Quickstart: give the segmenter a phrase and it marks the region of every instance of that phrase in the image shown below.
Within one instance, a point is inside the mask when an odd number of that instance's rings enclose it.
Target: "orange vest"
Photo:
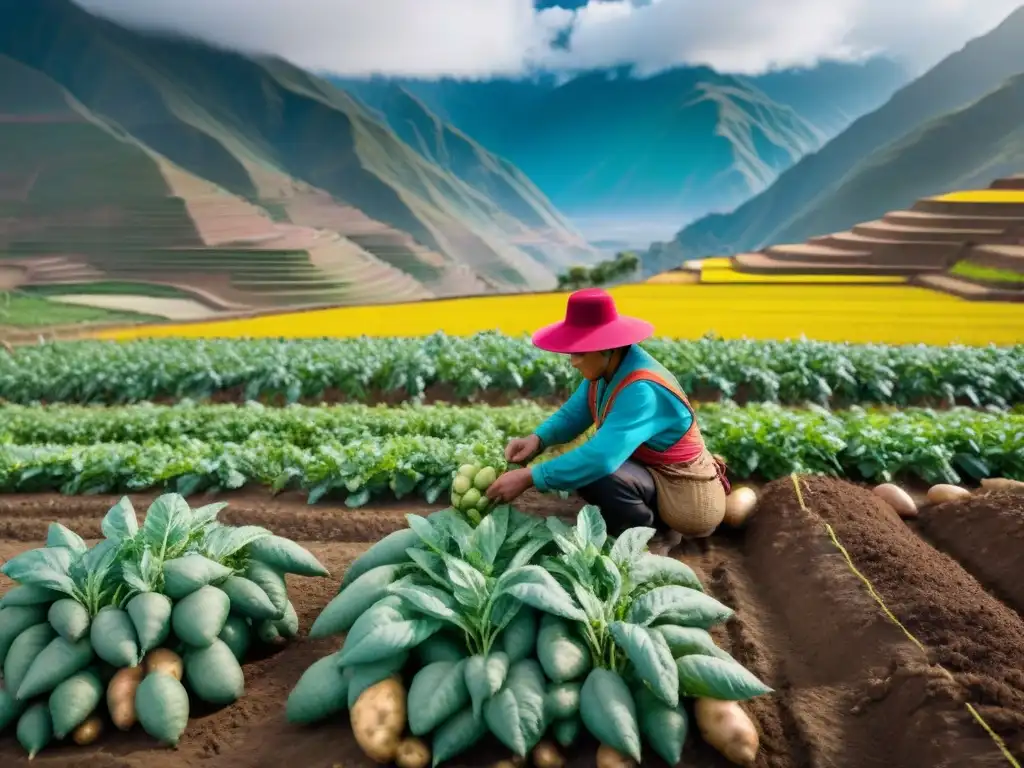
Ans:
[[[655,371],[641,369],[632,372],[625,376],[608,395],[603,408],[599,413],[598,406],[598,381],[589,382],[588,400],[591,415],[596,426],[600,428],[619,393],[629,384],[639,381],[649,381],[662,386],[678,398],[691,414],[691,425],[679,440],[664,451],[657,451],[645,445],[639,446],[630,458],[641,464],[651,466],[665,465],[691,462],[699,456],[705,447],[703,439],[697,424],[696,415],[686,396],[675,383],[670,381]]]

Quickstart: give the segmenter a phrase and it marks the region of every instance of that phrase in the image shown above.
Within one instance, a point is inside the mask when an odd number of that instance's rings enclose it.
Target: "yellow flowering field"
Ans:
[[[711,331],[725,338],[783,339],[801,337],[838,342],[1008,344],[1024,342],[1024,303],[973,302],[911,285],[873,285],[681,284],[638,284],[612,289],[621,312],[649,319],[660,336],[695,339]],[[508,295],[429,301],[406,304],[348,307],[267,315],[251,318],[195,323],[142,326],[96,333],[98,338],[121,339],[152,337],[219,337],[420,336],[440,331],[461,336],[484,330],[497,330],[514,335],[529,332],[563,316],[567,294]]]
[[[1024,203],[1024,190],[1014,189],[984,189],[980,190],[969,190],[953,192],[935,197],[930,199],[950,202],[981,203],[1003,203],[1020,204]]]

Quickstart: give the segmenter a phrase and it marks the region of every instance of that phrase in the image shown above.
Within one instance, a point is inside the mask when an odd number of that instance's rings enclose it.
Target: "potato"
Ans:
[[[143,660],[144,671],[147,675],[153,672],[162,672],[171,676],[180,682],[183,677],[183,662],[180,656],[169,649],[163,648],[158,648],[150,651]]]
[[[361,693],[351,710],[350,717],[354,735],[359,746],[369,758],[380,764],[392,762],[396,756],[399,743],[406,726],[406,690],[397,676],[392,676],[368,688]]]
[[[144,671],[141,666],[120,668],[113,676],[108,685],[106,695],[107,707],[110,713],[112,722],[119,730],[126,731],[132,728],[137,721],[135,705],[135,697],[136,691],[144,676]]]
[[[602,744],[598,747],[596,762],[597,768],[637,768],[637,763],[629,757],[623,755],[607,745]]]
[[[696,698],[694,708],[694,713],[698,728],[704,740],[735,765],[746,766],[753,766],[759,749],[759,738],[755,725],[737,702],[720,700],[709,698]]]
[[[84,746],[91,744],[96,741],[101,734],[103,729],[103,721],[98,715],[92,715],[74,729],[71,736],[75,744]]]
[[[398,768],[427,768],[431,762],[431,751],[421,739],[409,737],[399,742],[394,760]]]
[[[935,504],[958,500],[971,497],[971,491],[954,485],[946,484],[935,484],[927,491],[927,498],[929,502]]]
[[[566,761],[553,741],[545,740],[538,743],[534,748],[532,752],[532,759],[533,765],[537,768],[563,768]]]
[[[982,489],[986,491],[1007,491],[1017,493],[1024,493],[1024,482],[1005,478],[987,478],[980,481]]]
[[[725,514],[723,522],[732,527],[741,527],[755,510],[757,502],[757,494],[752,488],[742,486],[734,489],[726,498]]]
[[[917,517],[918,513],[917,505],[907,492],[898,486],[890,483],[878,485],[874,488],[873,493],[891,506],[901,518]]]

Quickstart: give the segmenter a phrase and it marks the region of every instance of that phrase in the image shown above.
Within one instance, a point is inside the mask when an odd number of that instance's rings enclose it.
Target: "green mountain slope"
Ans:
[[[597,257],[561,219],[523,221],[500,203],[412,149],[347,94],[323,80],[278,60],[251,58],[183,40],[143,35],[90,16],[65,0],[34,0],[29,6],[14,0],[0,0],[0,52],[51,78],[89,110],[148,149],[195,176],[273,212],[279,220],[318,227],[357,225],[350,234],[376,255],[428,282],[455,271],[474,276],[466,286],[511,290],[549,287],[560,267]],[[537,210],[551,207],[538,191]]]
[[[827,222],[815,219],[809,208],[832,193],[861,162],[929,121],[965,106],[1003,84],[1010,77],[1024,71],[1024,7],[1010,15],[999,27],[967,44],[918,79],[896,92],[881,108],[858,119],[819,151],[806,157],[782,174],[769,188],[730,213],[710,215],[684,228],[671,243],[654,245],[646,262],[667,269],[685,259],[756,250],[766,245],[841,229],[869,217],[852,213],[834,216]],[[923,165],[910,170],[912,176],[926,176],[930,171]],[[945,149],[951,154],[965,151],[961,144],[952,144]],[[990,152],[991,147],[973,151]]]
[[[927,122],[907,135],[867,156],[850,171],[839,185],[807,207],[777,234],[782,242],[800,242],[815,234],[842,230],[852,223],[874,220],[889,211],[907,208],[920,198],[963,189],[985,189],[992,179],[1009,176],[1024,170],[1024,74],[1020,74],[972,104]]]

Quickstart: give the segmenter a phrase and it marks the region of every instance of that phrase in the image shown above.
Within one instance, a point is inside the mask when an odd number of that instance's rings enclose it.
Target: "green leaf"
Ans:
[[[583,685],[580,695],[580,716],[585,726],[600,742],[633,759],[638,763],[642,762],[640,737],[635,704],[627,685],[616,672],[601,668],[596,668],[591,671]]]
[[[501,649],[508,655],[510,662],[514,663],[534,655],[535,651],[539,620],[536,612],[528,606],[523,606],[514,616],[500,636]]]
[[[352,645],[347,641],[339,653],[339,663],[343,666],[372,663],[401,652],[410,650],[427,638],[439,631],[445,625],[442,621],[435,619],[404,619],[396,621],[385,621],[383,616],[381,621]]]
[[[668,624],[652,627],[658,633],[666,640],[674,658],[693,654],[708,655],[732,661],[732,656],[726,651],[718,647],[707,630],[697,627],[687,627]]]
[[[132,539],[138,532],[139,528],[136,514],[133,506],[127,496],[123,496],[105,515],[101,523],[101,531],[106,538],[120,542],[124,540]]]
[[[472,710],[475,717],[481,717],[483,705],[499,691],[506,680],[511,663],[508,655],[499,651],[486,655],[474,655],[468,659],[464,671],[466,685],[472,704]]]
[[[603,626],[606,621],[606,606],[593,592],[590,588],[578,582],[573,581],[574,596],[586,615],[589,622],[595,626]]]
[[[490,617],[492,625],[496,628],[495,635],[500,633],[514,620],[516,616],[521,610],[525,610],[523,603],[509,595],[503,595],[495,598],[491,611]]]
[[[463,605],[471,610],[476,610],[483,606],[488,600],[488,593],[485,576],[468,564],[457,558],[449,555],[442,555],[446,568],[448,579],[454,588],[453,593],[456,600]]]
[[[582,549],[576,542],[575,530],[556,517],[547,517],[545,523],[550,533],[555,544],[563,554],[568,555],[578,552]]]
[[[186,500],[178,494],[164,494],[153,501],[147,511],[141,530],[143,537],[154,549],[161,559],[184,545],[188,540],[190,530],[191,510]]]
[[[615,540],[609,555],[614,562],[631,573],[634,565],[646,551],[647,545],[656,532],[655,528],[647,527],[635,527],[626,530]]]
[[[479,553],[484,563],[488,566],[493,566],[507,533],[508,521],[508,506],[502,506],[496,508],[482,520],[480,524],[473,532],[470,544],[471,549]]]
[[[544,707],[545,699],[545,686],[544,675],[536,661],[524,660],[512,665],[502,689],[484,704],[484,719],[488,727],[498,740],[520,757],[524,757],[537,744],[547,727]]]
[[[220,511],[228,506],[227,502],[214,502],[191,510],[191,517],[192,527],[197,528],[215,522]]]
[[[574,531],[575,541],[580,549],[585,549],[589,544],[599,551],[602,550],[607,539],[607,527],[604,519],[598,507],[593,505],[586,505],[579,511]]]
[[[406,519],[409,526],[430,549],[442,554],[445,550],[445,544],[444,539],[435,526],[428,520],[422,516],[411,514],[407,514]]]
[[[668,644],[662,635],[648,627],[622,622],[615,622],[610,625],[610,631],[616,643],[626,654],[638,676],[646,683],[654,694],[669,706],[674,707],[679,704],[679,679],[675,661]]]
[[[451,623],[466,631],[470,631],[468,626],[458,611],[458,604],[452,596],[440,589],[424,585],[418,585],[406,579],[388,585],[387,591],[400,597],[412,608],[427,616]]]
[[[216,561],[222,561],[234,555],[252,543],[272,535],[270,531],[262,527],[256,526],[222,526],[214,529],[207,534],[203,544],[206,556]]]
[[[580,608],[576,606],[572,598],[565,590],[546,570],[536,565],[528,565],[513,571],[508,571],[499,578],[495,594],[508,594],[541,611],[575,621],[586,622],[586,616]]]
[[[7,561],[0,571],[9,578],[23,585],[30,585],[54,590],[69,595],[75,595],[75,584],[70,576],[70,572],[73,556],[71,550],[61,547],[48,548],[44,547],[27,551]]]
[[[727,701],[738,701],[773,692],[739,663],[705,655],[688,655],[676,660],[681,693],[687,696],[719,699]]]
[[[674,558],[644,553],[635,561],[630,573],[631,580],[637,585],[650,584],[673,585],[688,587],[703,593],[704,588],[694,571],[686,564]]]
[[[627,616],[629,622],[646,626],[658,621],[686,626],[694,626],[706,629],[716,624],[727,620],[735,613],[729,608],[710,596],[687,587],[670,585],[652,589],[633,600]]]
[[[443,558],[435,552],[425,549],[409,548],[406,552],[409,557],[421,570],[425,575],[445,589],[449,589],[451,585],[447,575],[447,570]]]
[[[343,674],[347,676],[347,706],[351,708],[365,690],[401,671],[408,661],[409,653],[404,651],[386,657],[374,662],[343,667]],[[338,664],[337,659],[334,664]]]
[[[683,705],[669,706],[646,687],[640,686],[636,694],[636,701],[639,725],[641,734],[659,756],[671,767],[680,763],[684,746],[689,730],[689,720]]]
[[[517,569],[530,563],[539,552],[548,545],[550,539],[532,538],[521,545],[504,570],[509,571]]]
[[[537,657],[547,677],[552,681],[558,683],[579,679],[590,669],[592,661],[588,646],[574,631],[577,625],[550,614],[544,614],[541,619],[537,640]]]
[[[408,691],[407,702],[408,722],[411,733],[416,736],[422,736],[434,730],[445,721],[463,709],[470,701],[470,693],[467,687],[465,670],[468,659],[456,662],[440,661],[421,668],[414,676]]]
[[[435,731],[432,742],[432,766],[435,768],[442,763],[462,754],[471,748],[486,735],[487,727],[483,720],[474,717],[472,709],[468,707],[450,718]]]
[[[61,524],[56,522],[51,522],[48,528],[46,540],[46,547],[64,547],[69,549],[73,552],[79,554],[86,551],[88,547],[79,535]]]

